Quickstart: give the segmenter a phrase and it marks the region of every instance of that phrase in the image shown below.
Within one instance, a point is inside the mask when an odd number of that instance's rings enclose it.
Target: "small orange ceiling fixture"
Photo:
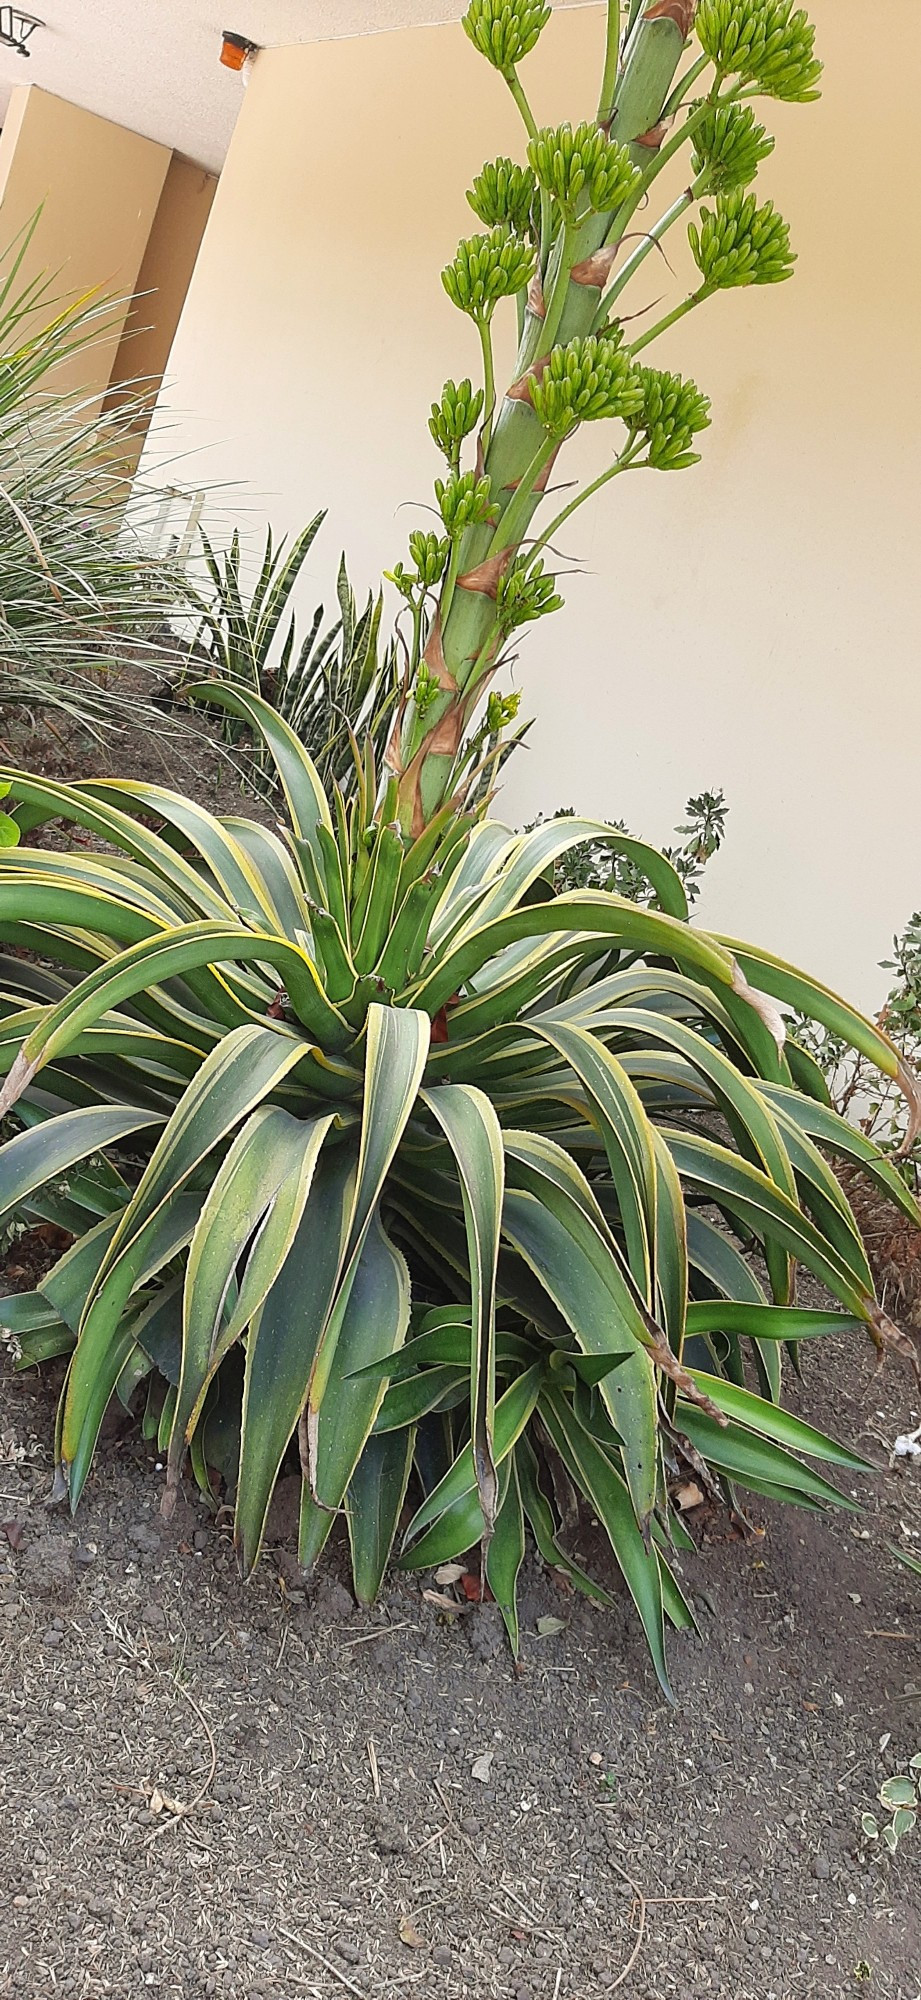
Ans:
[[[222,34],[222,43],[220,57],[220,63],[230,69],[237,72],[242,71],[247,60],[258,52],[258,46],[250,40],[232,31],[224,30]]]

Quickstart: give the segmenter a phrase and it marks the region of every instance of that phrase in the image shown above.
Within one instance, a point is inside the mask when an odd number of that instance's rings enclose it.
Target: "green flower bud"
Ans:
[[[690,449],[694,435],[710,425],[710,402],[693,381],[663,370],[642,366],[638,371],[643,397],[642,408],[632,423],[637,435],[645,434],[648,448],[648,464],[658,470],[675,470],[699,462],[700,454]]]
[[[425,717],[438,699],[441,689],[437,678],[423,661],[419,666],[412,689],[412,697],[420,719]]]
[[[581,422],[614,417],[631,418],[641,406],[642,394],[636,369],[621,344],[620,334],[575,338],[567,344],[553,349],[542,376],[531,383],[531,402],[542,425],[553,437],[561,437]]]
[[[814,54],[814,28],[803,9],[794,8],[793,0],[700,0],[696,20],[697,33],[703,48],[721,75],[736,75],[744,83],[750,83],[765,94],[790,102],[809,102],[819,95],[817,86],[823,67]]]
[[[395,566],[393,570],[384,572],[385,579],[393,583],[402,597],[411,604],[414,600],[418,580],[414,572],[408,572],[400,561]]]
[[[469,471],[463,474],[453,474],[447,481],[435,480],[435,494],[446,530],[450,537],[455,538],[470,526],[496,522],[500,510],[490,503],[491,482],[487,474],[477,479],[475,473]]]
[[[501,632],[506,635],[513,630],[561,608],[564,600],[556,593],[554,576],[546,574],[541,557],[529,558],[526,554],[515,560],[503,574],[497,587],[496,606]]]
[[[640,172],[633,166],[626,148],[611,140],[595,125],[585,122],[572,129],[567,123],[555,129],[545,128],[529,143],[528,158],[540,185],[556,198],[565,214],[571,217],[590,209],[600,213],[616,210],[640,181]]]
[[[467,201],[479,219],[489,227],[506,224],[514,234],[523,237],[528,232],[533,204],[536,198],[536,183],[529,168],[520,166],[508,158],[502,157],[483,166],[467,195]]]
[[[688,233],[692,251],[707,291],[746,285],[778,282],[791,277],[795,254],[790,247],[788,226],[770,201],[758,207],[754,193],[735,190],[718,197],[715,210],[702,209],[700,228],[691,223]]]
[[[520,707],[521,697],[520,691],[512,691],[505,695],[492,691],[488,697],[486,713],[486,730],[491,735],[496,735],[516,717]]]
[[[461,446],[465,437],[475,429],[483,410],[484,396],[482,389],[473,390],[470,379],[466,378],[459,385],[450,380],[445,383],[439,403],[432,403],[429,429],[436,446],[442,451],[452,467],[456,470]]]
[[[541,0],[471,0],[461,23],[470,40],[483,56],[504,75],[509,76],[516,66],[533,48],[550,16],[550,7]]]
[[[696,133],[692,169],[695,176],[704,171],[709,172],[711,192],[722,193],[748,186],[756,177],[760,163],[773,151],[775,141],[755,119],[753,109],[749,105],[727,104],[711,108]]]
[[[442,271],[442,283],[452,303],[478,321],[489,321],[499,301],[528,286],[535,268],[536,254],[533,245],[507,233],[503,226],[498,226],[485,235],[477,235],[461,241],[452,263]]]
[[[446,566],[450,550],[449,541],[431,531],[417,530],[410,533],[409,548],[416,570],[416,581],[427,589],[440,582]]]

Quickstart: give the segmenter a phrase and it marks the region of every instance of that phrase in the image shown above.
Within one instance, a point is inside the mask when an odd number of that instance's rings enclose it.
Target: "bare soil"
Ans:
[[[337,1550],[306,1586],[293,1563],[295,1482],[278,1491],[269,1548],[251,1585],[241,1584],[227,1526],[190,1497],[167,1528],[157,1512],[163,1471],[128,1423],[106,1435],[78,1519],[47,1508],[56,1381],[2,1369],[0,1416],[0,1995],[137,1996],[387,1996],[417,1990],[421,2000],[595,2000],[617,1991],[633,2000],[840,2000],[857,1993],[913,2000],[921,1993],[921,1833],[905,1837],[891,1863],[860,1839],[860,1814],[921,1745],[921,1588],[886,1547],[921,1529],[921,1476],[905,1462],[887,1470],[891,1441],[920,1420],[912,1380],[896,1368],[873,1380],[871,1355],[845,1335],[810,1353],[802,1412],[854,1440],[882,1470],[862,1483],[864,1510],[853,1518],[761,1509],[748,1539],[714,1516],[684,1569],[702,1631],[670,1642],[678,1708],[660,1699],[629,1603],[605,1614],[581,1603],[533,1559],[523,1580],[523,1654],[516,1668],[490,1605],[447,1615],[423,1598],[432,1578],[394,1578],[374,1614],[355,1610]],[[544,1618],[566,1621],[562,1632],[539,1636]]]
[[[756,1505],[747,1537],[722,1517],[689,1516],[701,1550],[683,1566],[702,1629],[670,1641],[677,1708],[662,1702],[628,1601],[606,1614],[582,1603],[531,1557],[522,1583],[522,1658],[516,1667],[490,1605],[445,1613],[423,1597],[432,1578],[394,1577],[374,1614],[355,1610],[338,1546],[306,1585],[293,1562],[295,1486],[285,1481],[275,1501],[269,1546],[253,1582],[242,1586],[226,1522],[188,1495],[167,1527],[158,1516],[163,1470],[129,1423],[108,1426],[78,1518],[48,1508],[57,1374],[18,1375],[0,1358],[0,1996],[284,2000],[366,2000],[605,2000],[846,2000],[921,2000],[921,1830],[905,1837],[891,1861],[861,1840],[860,1815],[921,1746],[921,1585],[889,1553],[891,1543],[921,1550],[921,1471],[890,1456],[894,1438],[921,1421],[918,1386],[898,1365],[874,1379],[872,1349],[845,1335],[810,1347],[792,1406],[863,1449],[878,1471],[860,1483],[861,1515],[819,1516]],[[57,740],[15,725],[15,761],[65,778],[114,769],[176,785],[225,811],[245,810],[237,778],[207,744],[139,736],[100,752],[66,729]],[[35,1241],[15,1247],[6,1274],[26,1288],[44,1251]]]

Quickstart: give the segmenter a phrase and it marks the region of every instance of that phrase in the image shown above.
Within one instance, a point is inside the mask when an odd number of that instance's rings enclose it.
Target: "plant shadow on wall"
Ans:
[[[732,286],[786,279],[793,263],[784,222],[749,186],[771,147],[750,98],[812,99],[819,79],[810,24],[787,0],[701,0],[670,0],[609,10],[597,117],[551,132],[538,130],[518,70],[548,19],[533,0],[472,0],[464,26],[521,107],[527,159],[485,166],[470,196],[485,231],[462,244],[444,279],[482,344],[483,385],[447,384],[431,415],[447,470],[435,487],[442,528],[417,534],[394,577],[406,603],[402,689],[382,759],[357,742],[348,793],[324,786],[297,735],[261,694],[223,678],[198,691],[261,736],[286,800],[287,832],[214,816],[172,792],[126,781],[65,785],[11,773],[11,797],[22,836],[56,818],[93,834],[105,852],[12,849],[0,857],[3,1113],[21,1126],[0,1150],[2,1213],[57,1222],[73,1241],[35,1292],[3,1303],[23,1361],[69,1357],[56,1434],[57,1492],[78,1505],[110,1397],[143,1409],[167,1457],[167,1508],[188,1465],[207,1497],[226,1487],[244,1572],[257,1561],[279,1468],[301,1467],[300,1560],[309,1567],[344,1514],[357,1596],[373,1600],[393,1550],[410,1570],[451,1560],[480,1542],[486,1577],[517,1648],[516,1585],[528,1530],[543,1557],[599,1602],[606,1591],[567,1554],[564,1525],[579,1495],[605,1527],[666,1691],[665,1629],[693,1622],[679,1573],[689,1539],[673,1497],[687,1477],[734,1507],[740,1489],[811,1508],[855,1505],[828,1475],[863,1461],[783,1409],[784,1372],[808,1340],[866,1325],[881,1348],[914,1349],[880,1309],[855,1219],[825,1154],[858,1163],[915,1223],[919,1210],[896,1165],[825,1102],[814,1063],[785,1032],[778,1004],[819,1022],[907,1091],[911,1140],[920,1114],[915,1082],[887,1034],[778,958],[691,927],[681,875],[667,858],[616,829],[569,817],[516,836],[470,806],[510,708],[490,684],[512,635],[559,602],[548,558],[563,519],[606,479],[692,465],[708,404],[693,383],[638,362],[658,328],[629,337],[627,287],[647,253],[686,212],[700,281],[661,326]],[[583,423],[605,420],[616,443],[604,470],[544,527],[538,515],[559,449]],[[553,886],[552,870],[583,843],[604,844],[645,895]],[[505,298],[521,326],[517,372],[501,400],[494,389],[491,320]],[[636,238],[662,166],[684,146],[691,160],[688,192]],[[832,1294],[827,1311],[795,1304],[799,1262]]]

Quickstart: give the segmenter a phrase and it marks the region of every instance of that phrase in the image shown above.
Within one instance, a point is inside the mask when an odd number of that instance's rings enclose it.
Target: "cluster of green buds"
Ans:
[[[525,555],[512,562],[499,581],[496,596],[496,611],[500,631],[505,637],[514,630],[561,608],[564,601],[556,590],[554,577],[545,571],[542,559]]]
[[[597,126],[584,121],[574,129],[568,124],[542,130],[529,142],[528,157],[539,185],[556,199],[565,218],[570,221],[589,210],[601,213],[616,210],[633,193],[641,178],[625,147],[609,139]]]
[[[447,535],[456,540],[468,527],[496,522],[500,510],[491,502],[491,480],[485,475],[477,478],[475,472],[469,471],[462,474],[453,474],[445,481],[435,479],[435,494]]]
[[[756,119],[752,106],[737,104],[714,105],[706,113],[696,132],[692,168],[695,178],[706,172],[708,190],[716,194],[747,187],[755,180],[760,164],[774,150],[774,139]]]
[[[407,601],[412,603],[419,592],[423,593],[439,584],[444,573],[450,551],[450,540],[431,531],[416,530],[409,535],[409,549],[414,568],[407,570],[401,562],[385,574]]]
[[[542,375],[531,382],[530,395],[535,412],[544,429],[554,438],[563,438],[581,422],[620,417],[629,420],[641,407],[642,395],[637,371],[621,343],[620,333],[577,338],[552,350]]]
[[[814,53],[814,28],[804,10],[794,7],[794,0],[701,0],[696,19],[697,34],[706,55],[711,59],[720,77],[733,75],[765,94],[785,101],[805,103],[817,98],[822,66]]]
[[[485,323],[491,318],[499,301],[527,288],[535,270],[536,254],[532,243],[512,235],[499,224],[488,233],[461,240],[452,263],[442,271],[442,283],[453,304],[476,320]]]
[[[503,695],[495,690],[488,697],[485,720],[486,734],[496,736],[516,718],[520,708],[521,692],[516,690]]]
[[[474,391],[470,378],[465,378],[459,385],[450,380],[445,383],[439,401],[432,404],[429,425],[430,435],[454,471],[458,470],[461,450],[465,437],[476,428],[484,408],[484,391],[478,388]]]
[[[516,236],[525,237],[528,232],[537,191],[534,176],[530,170],[504,156],[484,165],[467,194],[467,201],[479,219],[489,228],[505,226]]]
[[[791,277],[795,254],[791,249],[787,224],[770,201],[758,206],[754,193],[736,190],[718,198],[714,210],[702,209],[700,227],[692,223],[688,233],[694,258],[702,277],[704,295],[724,288],[779,282]]]
[[[463,20],[463,27],[474,46],[503,76],[510,77],[517,65],[534,47],[550,16],[551,8],[542,0],[471,0]]]
[[[643,463],[656,470],[665,471],[680,469],[699,462],[700,454],[691,448],[694,436],[710,425],[710,401],[694,382],[675,373],[648,367],[640,367],[637,372],[642,392],[642,407],[631,425],[631,442],[645,437],[647,452]]]
[[[412,697],[419,718],[424,719],[432,709],[442,691],[436,675],[432,673],[426,662],[421,661],[417,670],[412,689]]]

